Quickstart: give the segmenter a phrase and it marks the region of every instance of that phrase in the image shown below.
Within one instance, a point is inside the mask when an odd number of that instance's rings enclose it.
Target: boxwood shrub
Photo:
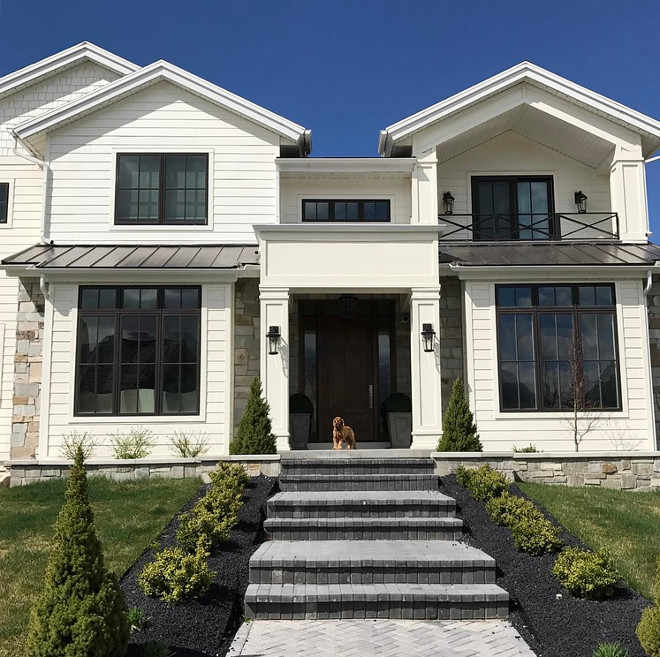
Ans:
[[[660,657],[660,607],[654,606],[645,609],[642,613],[642,618],[636,629],[636,634],[643,648],[649,657]]]
[[[462,466],[457,469],[456,473],[459,483],[469,490],[475,500],[485,501],[498,496],[508,490],[508,482],[505,476],[494,470],[489,465],[485,465],[477,469],[467,469]]]
[[[548,520],[538,511],[538,515],[524,516],[515,521],[511,527],[515,549],[534,555],[539,555],[555,551],[560,547],[562,543],[559,537],[559,529]]]
[[[522,518],[534,518],[543,517],[541,513],[534,503],[528,499],[512,495],[505,491],[500,497],[492,497],[486,504],[486,509],[491,520],[496,524],[510,527]]]
[[[568,548],[564,549],[558,557],[552,571],[562,585],[574,596],[588,599],[601,600],[612,595],[619,576],[608,554],[604,551],[593,552],[577,548]]]

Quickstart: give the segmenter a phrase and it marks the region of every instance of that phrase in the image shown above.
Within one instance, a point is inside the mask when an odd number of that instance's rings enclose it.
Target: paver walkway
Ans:
[[[241,627],[228,653],[229,657],[370,657],[535,657],[533,653],[508,621],[427,621],[391,620],[342,620],[254,621]]]

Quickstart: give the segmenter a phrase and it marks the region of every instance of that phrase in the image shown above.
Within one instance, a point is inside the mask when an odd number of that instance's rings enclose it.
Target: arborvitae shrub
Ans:
[[[557,559],[552,571],[562,585],[574,596],[588,599],[601,600],[612,595],[619,576],[608,554],[603,551],[592,552],[578,548],[569,548],[564,549]]]
[[[121,657],[126,653],[130,630],[124,598],[116,577],[105,568],[101,545],[95,532],[93,514],[89,503],[83,449],[78,445],[66,490],[66,500],[56,521],[54,542],[49,557],[42,593],[32,610],[26,644],[26,654],[30,657]]]
[[[272,432],[272,425],[270,417],[270,408],[268,402],[263,398],[261,384],[259,378],[255,377],[251,383],[248,401],[236,434],[230,445],[230,454],[269,454],[276,453],[276,439]]]
[[[481,452],[483,449],[468,401],[465,396],[462,378],[458,377],[454,382],[451,397],[443,422],[443,433],[438,445],[438,451],[447,452]]]

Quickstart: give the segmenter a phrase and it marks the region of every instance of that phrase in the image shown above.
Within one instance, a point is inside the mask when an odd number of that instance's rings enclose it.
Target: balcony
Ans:
[[[550,241],[573,240],[619,240],[619,218],[616,212],[585,212],[581,213],[550,213],[502,214],[438,214],[439,223],[445,225],[446,229],[440,236],[440,241],[464,242],[481,241],[485,242],[500,241],[534,241],[543,240]]]

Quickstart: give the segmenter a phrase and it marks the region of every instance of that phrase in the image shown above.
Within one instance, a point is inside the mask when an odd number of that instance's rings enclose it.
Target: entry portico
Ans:
[[[441,369],[438,342],[434,340],[433,351],[425,352],[420,335],[424,324],[431,324],[437,334],[440,314],[440,289],[438,263],[438,226],[382,223],[363,224],[287,224],[254,226],[260,244],[261,262],[260,299],[261,303],[261,373],[265,395],[271,407],[273,430],[277,438],[279,451],[289,449],[289,401],[291,367],[290,300],[293,295],[322,295],[325,299],[337,298],[342,295],[401,296],[409,303],[411,396],[413,408],[412,448],[433,449],[441,434]],[[277,327],[280,336],[276,355],[268,352],[267,327]],[[354,377],[347,371],[342,385],[349,387],[355,384]],[[342,407],[331,410],[336,415],[343,415]]]

